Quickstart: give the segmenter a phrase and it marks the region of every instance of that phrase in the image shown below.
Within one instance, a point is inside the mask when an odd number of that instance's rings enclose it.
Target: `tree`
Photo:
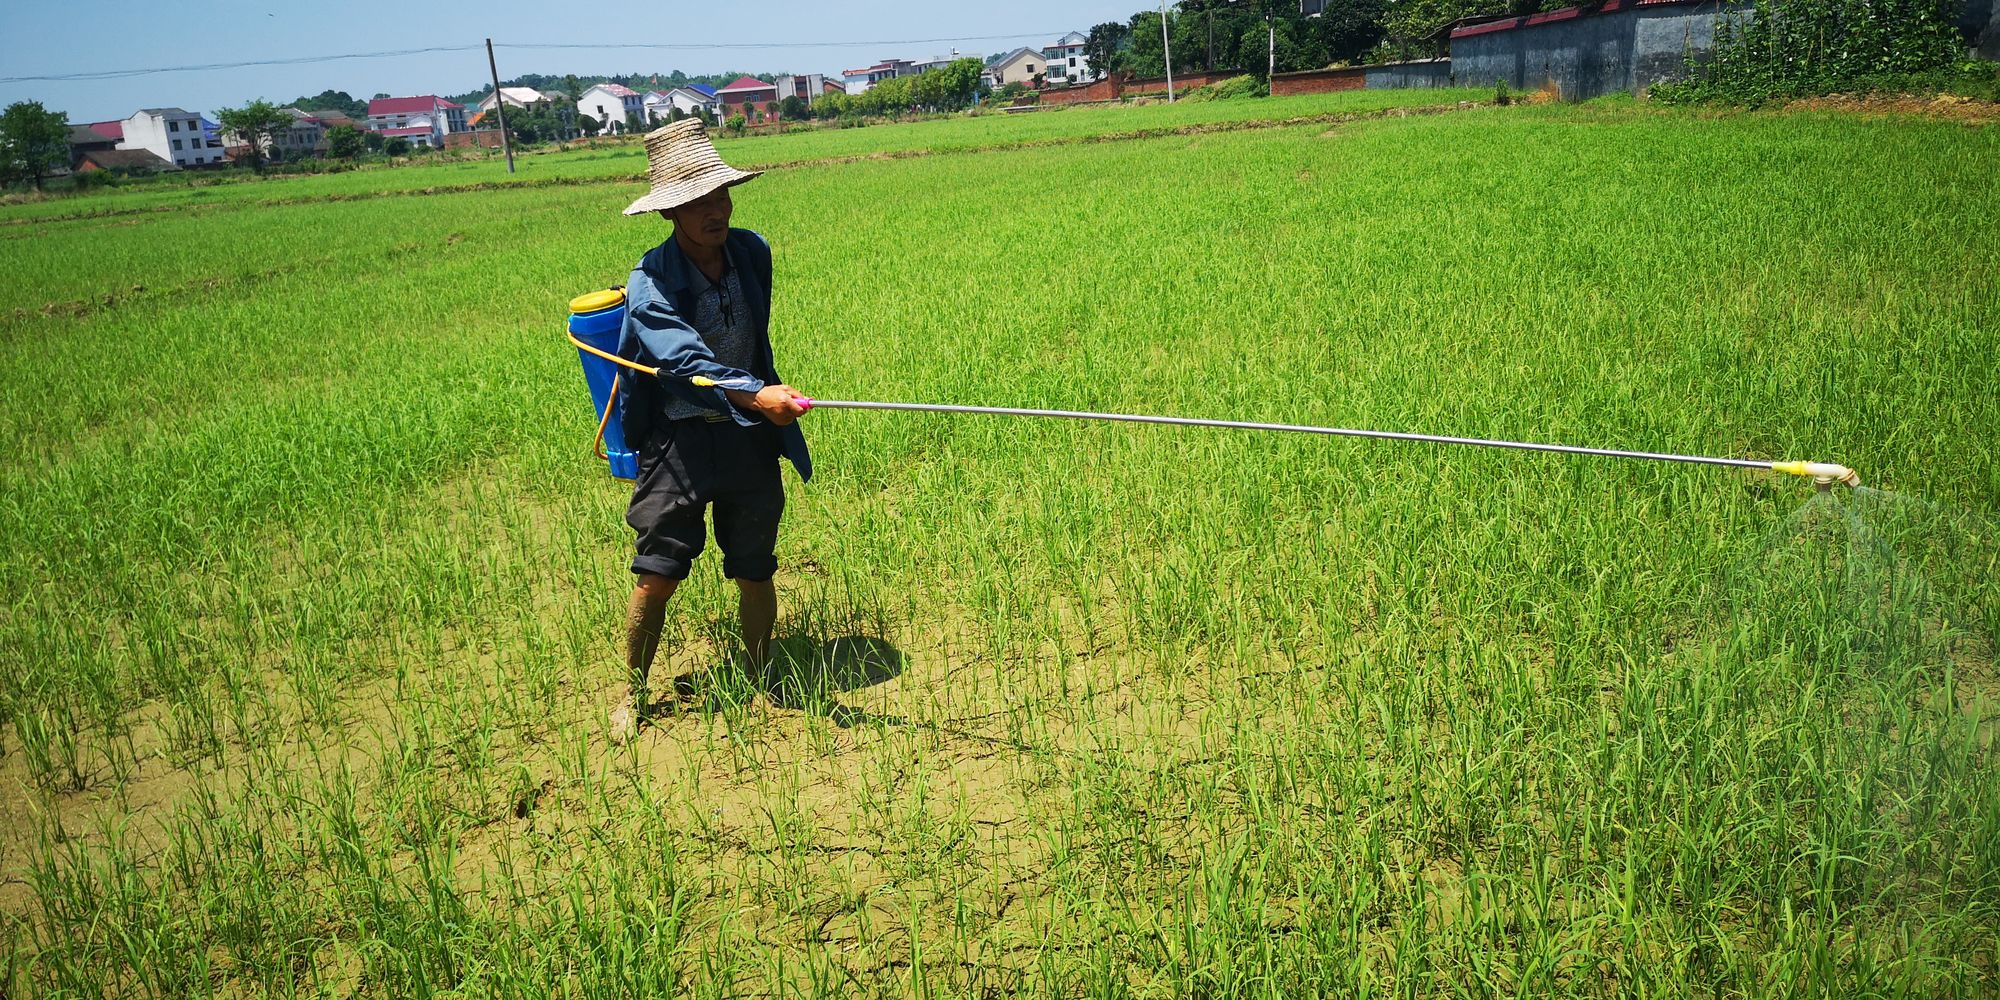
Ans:
[[[795,95],[788,95],[780,101],[778,105],[780,116],[786,119],[797,120],[807,118],[809,114],[809,109],[805,100]]]
[[[362,133],[363,143],[370,152],[381,152],[385,145],[385,137],[374,131],[367,131]]]
[[[397,136],[386,139],[383,152],[388,156],[395,157],[408,155],[411,150],[411,143],[405,137]]]
[[[328,89],[315,96],[298,98],[287,105],[309,111],[322,110],[340,110],[358,121],[366,121],[367,102],[353,97],[346,92]]]
[[[961,58],[930,72],[939,74],[939,89],[942,95],[941,110],[961,110],[971,106],[978,95],[981,76],[984,70],[984,62],[975,58]]]
[[[1141,11],[1133,16],[1129,25],[1129,42],[1123,53],[1120,68],[1138,77],[1155,78],[1165,74],[1165,61],[1162,48],[1161,14],[1157,11]],[[1185,46],[1175,47],[1176,54],[1184,57]],[[1168,19],[1170,28],[1175,18],[1170,14]],[[1179,66],[1184,73],[1186,67],[1184,63]],[[1197,55],[1197,64],[1202,57]]]
[[[247,148],[246,156],[255,171],[262,171],[267,150],[278,133],[291,127],[294,121],[289,114],[260,98],[240,108],[221,108],[217,113],[219,122],[225,132],[234,134]]]
[[[23,101],[8,106],[0,116],[0,180],[32,179],[37,190],[41,190],[44,178],[67,163],[69,130],[63,113],[47,111],[39,102]]]
[[[1120,63],[1131,39],[1131,29],[1127,24],[1119,22],[1105,22],[1092,27],[1087,35],[1083,51],[1094,73],[1099,79],[1121,68]]]
[[[361,131],[349,125],[337,125],[327,130],[326,137],[328,155],[335,158],[352,159],[361,155],[367,148]]]
[[[725,123],[725,127],[739,136],[743,135],[747,127],[747,121],[743,114],[739,113],[729,117]]]
[[[1328,5],[1317,19],[1310,21],[1316,43],[1325,54],[1324,63],[1357,61],[1382,41],[1385,33],[1385,21],[1389,11],[1386,0],[1341,0]]]
[[[579,127],[586,136],[594,137],[598,135],[602,129],[602,124],[595,118],[586,114],[581,114],[577,119]]]

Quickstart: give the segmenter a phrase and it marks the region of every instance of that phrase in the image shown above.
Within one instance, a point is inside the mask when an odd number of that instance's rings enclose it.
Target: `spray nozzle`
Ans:
[[[1772,471],[1803,477],[1812,478],[1821,490],[1828,490],[1835,482],[1853,488],[1861,486],[1858,472],[1840,464],[1798,461],[1790,462],[1772,463]]]

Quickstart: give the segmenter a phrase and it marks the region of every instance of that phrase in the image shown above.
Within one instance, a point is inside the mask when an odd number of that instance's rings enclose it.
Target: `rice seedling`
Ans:
[[[736,161],[763,169],[844,156],[966,151],[1028,144],[1046,144],[1181,128],[1368,115],[1406,108],[1447,108],[1483,97],[1479,91],[1438,89],[1413,91],[1359,91],[1243,102],[1064,109],[1036,113],[1031,120],[995,114],[976,119],[957,118],[853,129],[826,129],[800,135],[722,139],[720,145]],[[605,147],[563,151],[540,151],[517,157],[517,173],[508,174],[500,158],[452,159],[319,175],[243,178],[191,188],[162,186],[0,206],[0,224],[123,218],[161,213],[200,214],[328,201],[369,200],[393,194],[428,194],[522,186],[547,187],[628,183],[645,174],[645,154],[636,143],[607,140]]]
[[[1522,107],[1053,146],[1086,112],[741,141],[724,155],[804,162],[858,155],[867,137],[964,155],[822,163],[774,172],[742,191],[737,217],[776,245],[780,370],[817,396],[1202,415],[1852,464],[1871,489],[1816,500],[1799,484],[1726,471],[1179,429],[826,411],[807,417],[821,471],[792,492],[779,557],[791,710],[765,712],[729,674],[734,593],[705,563],[675,600],[660,671],[691,689],[631,747],[605,742],[628,544],[621,495],[588,455],[591,413],[559,329],[569,295],[618,281],[663,226],[618,216],[626,188],[583,184],[412,196],[387,172],[256,184],[286,206],[34,223],[0,250],[15,283],[0,314],[0,363],[23,392],[0,397],[0,781],[0,990],[40,995],[1536,995],[1990,995],[1999,984],[2000,782],[1993,750],[1997,463],[1995,131],[1907,120]],[[106,244],[102,259],[173,293],[121,300],[80,249]],[[1120,132],[1191,123],[1192,109],[1110,111]],[[195,254],[254,218],[232,257]]]

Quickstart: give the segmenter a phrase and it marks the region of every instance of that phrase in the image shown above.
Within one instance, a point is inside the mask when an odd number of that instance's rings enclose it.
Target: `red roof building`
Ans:
[[[725,106],[739,106],[747,103],[760,105],[777,100],[777,85],[748,76],[744,76],[717,91],[717,96]]]
[[[422,96],[373,99],[368,103],[368,116],[372,118],[391,115],[426,114],[453,108],[462,108],[462,106],[431,95]]]
[[[445,135],[466,130],[465,111],[462,105],[432,95],[380,98],[369,101],[367,129],[385,136],[405,136],[434,147],[442,147]],[[412,129],[420,129],[425,136],[421,138]]]
[[[89,123],[86,127],[98,134],[114,140],[123,140],[123,120],[117,120],[108,121]]]

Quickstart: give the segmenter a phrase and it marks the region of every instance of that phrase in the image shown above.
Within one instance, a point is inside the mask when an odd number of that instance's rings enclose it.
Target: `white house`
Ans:
[[[647,122],[665,122],[671,117],[670,110],[678,110],[683,116],[698,115],[712,121],[717,120],[716,111],[721,102],[712,89],[701,85],[691,85],[666,91],[656,91],[644,96],[645,114]]]
[[[1042,51],[1047,65],[1045,80],[1049,85],[1058,86],[1093,82],[1095,76],[1084,50],[1087,39],[1084,34],[1072,31],[1057,40]]]
[[[293,118],[293,126],[273,136],[270,150],[280,159],[289,160],[325,151],[327,126],[315,115],[294,107],[280,109]]]
[[[177,108],[142,109],[119,123],[122,137],[116,147],[122,150],[143,149],[178,167],[218,163],[223,159],[222,150],[209,150],[203,131],[200,115]]]
[[[898,59],[887,59],[869,67],[846,70],[843,75],[846,91],[850,94],[862,94],[884,80],[913,74],[914,63],[910,60]]]
[[[278,109],[292,119],[291,124],[259,143],[263,155],[273,160],[290,161],[325,151],[326,126],[318,117],[294,107]],[[246,146],[246,140],[236,132],[226,133],[227,146],[238,147]]]
[[[674,109],[670,91],[651,91],[644,94],[642,98],[645,120],[649,126],[669,120]]]
[[[543,102],[548,99],[543,93],[533,88],[521,87],[504,87],[499,90],[500,96],[509,107],[527,108]],[[492,111],[495,105],[495,95],[490,93],[476,105],[476,111],[483,114]]]
[[[988,59],[985,71],[996,87],[1016,83],[1032,86],[1036,77],[1044,74],[1048,67],[1048,61],[1039,50],[1025,47]]]
[[[594,85],[587,89],[576,102],[577,113],[594,118],[607,131],[623,131],[629,119],[645,120],[646,110],[644,95],[620,84],[607,82]]]

